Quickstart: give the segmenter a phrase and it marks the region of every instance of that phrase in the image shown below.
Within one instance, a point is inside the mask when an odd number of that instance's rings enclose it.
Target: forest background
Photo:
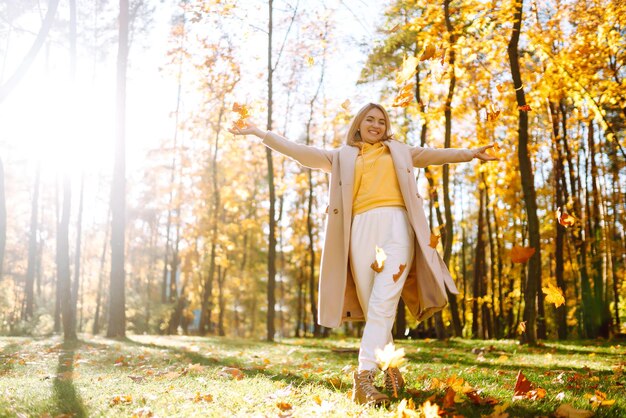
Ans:
[[[417,177],[433,233],[431,244],[440,250],[461,292],[443,313],[419,325],[400,307],[395,327],[396,338],[426,336],[520,339],[533,345],[540,339],[594,338],[624,335],[626,315],[625,158],[624,122],[626,114],[626,5],[618,0],[525,1],[282,1],[8,0],[0,1],[0,294],[0,334],[39,335],[63,331],[67,340],[83,332],[118,337],[128,333],[222,335],[269,340],[291,336],[359,335],[360,325],[348,324],[333,331],[316,326],[317,277],[326,214],[328,177],[267,150],[253,138],[233,137],[227,130],[239,116],[232,106],[245,103],[250,120],[301,143],[329,148],[341,146],[350,117],[366,102],[380,102],[390,110],[397,140],[432,147],[470,147],[495,142],[499,161],[426,168]]]

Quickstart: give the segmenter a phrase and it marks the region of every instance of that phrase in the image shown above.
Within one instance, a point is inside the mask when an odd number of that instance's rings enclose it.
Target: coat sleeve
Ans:
[[[431,148],[416,146],[410,148],[413,166],[422,168],[431,165],[440,165],[448,163],[453,163],[466,162],[470,161],[474,158],[475,150],[460,148]]]
[[[331,172],[332,165],[333,151],[327,150],[313,146],[309,146],[295,143],[273,132],[269,131],[263,140],[263,144],[272,149],[284,155],[293,159],[303,166],[315,169],[320,169],[326,172]]]

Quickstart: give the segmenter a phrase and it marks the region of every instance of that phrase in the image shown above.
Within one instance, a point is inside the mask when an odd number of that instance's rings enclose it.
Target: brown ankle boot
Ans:
[[[392,393],[394,397],[398,397],[398,393],[404,390],[405,382],[399,369],[395,367],[389,367],[384,373],[384,381],[385,389],[391,393]]]
[[[360,404],[365,404],[384,405],[388,404],[389,400],[388,396],[378,391],[374,385],[375,370],[364,370],[355,372],[353,376],[354,380],[353,395],[353,401]]]

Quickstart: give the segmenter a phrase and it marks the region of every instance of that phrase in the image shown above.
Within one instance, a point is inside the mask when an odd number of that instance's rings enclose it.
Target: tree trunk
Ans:
[[[5,186],[4,167],[1,157],[0,160],[0,282],[3,278],[4,269],[3,271],[5,253],[6,245],[6,236],[7,216],[6,205]]]
[[[61,220],[57,229],[57,279],[59,283],[61,309],[64,335],[64,341],[73,341],[77,339],[75,327],[76,322],[74,316],[75,313],[72,308],[71,281],[70,265],[69,246],[69,230],[71,199],[71,183],[68,173],[63,177],[63,200]]]
[[[484,265],[485,255],[484,226],[484,189],[481,188],[479,194],[479,203],[478,220],[477,235],[475,251],[473,277],[472,320],[472,338],[484,337],[484,332],[486,325],[481,314],[484,294],[483,283],[483,278],[485,271]]]
[[[541,277],[541,257],[540,238],[533,170],[528,148],[528,113],[519,109],[518,144],[518,154],[520,174],[528,222],[529,244],[536,250],[528,263],[528,269],[525,293],[524,319],[526,323],[525,341],[530,345],[537,345],[537,310],[536,303]],[[520,0],[516,5],[512,33],[508,48],[508,53],[513,83],[515,90],[517,103],[520,107],[526,105],[520,70],[518,54],[518,46],[521,29],[523,5],[524,1]]]
[[[75,322],[73,327],[76,329],[78,299],[80,287],[81,275],[81,246],[82,224],[83,203],[84,195],[84,172],[81,177],[81,185],[79,199],[79,206],[76,223],[76,242],[74,264],[74,279],[72,283],[71,300],[71,306],[73,314],[72,318]]]
[[[266,148],[267,171],[268,173],[269,201],[269,243],[267,265],[268,265],[267,296],[267,341],[274,341],[275,329],[274,319],[275,317],[275,286],[276,264],[276,240],[275,231],[276,227],[275,212],[275,191],[272,152],[270,148]],[[272,46],[273,28],[273,0],[268,0],[268,7],[269,16],[268,29],[268,96],[267,131],[272,129],[273,84]]]
[[[28,261],[25,289],[26,306],[24,313],[24,319],[29,319],[33,317],[34,311],[34,289],[35,273],[38,260],[37,258],[38,252],[37,238],[38,234],[38,206],[40,183],[40,178],[41,166],[38,164],[35,177],[35,181],[33,189],[33,196],[31,204],[31,216],[29,240]]]
[[[105,272],[106,256],[108,252],[109,234],[110,227],[108,227],[110,216],[110,210],[107,219],[107,228],[106,228],[104,244],[101,255],[98,282],[96,301],[96,308],[94,316],[94,320],[92,328],[92,334],[97,335],[100,331],[100,316],[101,306],[103,306],[102,297],[104,282]]]
[[[126,75],[128,56],[129,19],[129,0],[120,0],[118,53],[117,62],[116,115],[115,167],[114,165],[111,199],[112,216],[111,227],[111,269],[109,299],[109,319],[107,333],[107,337],[111,338],[118,337],[125,337],[126,316],[125,311],[125,269],[124,265],[125,259],[125,188],[126,184],[125,173],[125,141]]]

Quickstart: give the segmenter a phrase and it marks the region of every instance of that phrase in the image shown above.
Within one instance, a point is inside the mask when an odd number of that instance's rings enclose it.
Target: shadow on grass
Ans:
[[[260,365],[255,367],[249,365],[240,357],[235,357],[231,356],[219,358],[205,356],[199,353],[186,350],[177,347],[152,343],[146,343],[125,337],[125,339],[119,339],[118,341],[127,343],[136,346],[163,350],[167,350],[181,359],[185,359],[191,362],[211,367],[234,367],[239,368],[246,377],[264,376],[274,381],[280,380],[288,384],[292,384],[296,386],[311,384],[321,385],[331,390],[340,390],[344,391],[348,388],[344,384],[337,387],[333,380],[321,378],[313,373],[306,378],[295,373],[280,371]],[[241,349],[249,349],[276,346],[278,343],[260,342],[247,342]],[[222,344],[230,344],[230,340],[225,340]],[[329,354],[325,351],[323,354]]]
[[[81,341],[63,343],[59,351],[58,361],[56,373],[53,383],[53,390],[54,402],[59,413],[70,414],[74,417],[85,417],[88,415],[82,400],[74,384],[74,361],[76,349],[81,345]]]

